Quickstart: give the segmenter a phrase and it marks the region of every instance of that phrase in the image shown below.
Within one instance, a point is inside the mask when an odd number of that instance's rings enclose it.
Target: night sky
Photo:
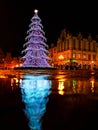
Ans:
[[[58,0],[57,2],[52,0],[22,0],[0,0],[0,47],[5,53],[7,52],[11,52],[13,56],[17,56],[21,55],[21,51],[23,50],[23,45],[25,42],[25,38],[27,35],[27,31],[29,28],[30,21],[34,14],[34,9],[38,9],[39,10],[38,14],[42,21],[43,29],[45,33],[45,37],[47,38],[47,44],[49,45],[52,43],[56,44],[58,38],[62,29],[66,28],[68,31],[74,35],[78,34],[78,32],[81,32],[84,37],[87,37],[89,33],[91,34],[94,39],[98,33],[98,12],[97,3],[91,2],[93,1],[86,3],[88,2],[78,1],[79,2],[72,1]]]

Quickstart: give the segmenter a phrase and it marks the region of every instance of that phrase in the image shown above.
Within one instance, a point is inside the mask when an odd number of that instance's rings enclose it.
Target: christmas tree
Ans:
[[[22,57],[21,56],[21,61],[22,59],[23,63],[21,67],[43,67],[41,68],[46,67],[44,68],[48,67],[52,67],[50,66],[48,61],[51,60],[47,55],[49,53],[48,49],[48,45],[46,43],[47,39],[45,37],[45,32],[43,31],[43,27],[41,23],[41,20],[38,15],[38,10],[34,10],[34,15],[31,19],[31,24],[29,26],[29,30],[27,31],[27,35],[28,35],[25,39],[27,42],[23,45],[24,49],[22,52],[22,54],[26,54]]]

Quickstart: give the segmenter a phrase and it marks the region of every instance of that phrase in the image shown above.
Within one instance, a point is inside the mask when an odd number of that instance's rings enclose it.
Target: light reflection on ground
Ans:
[[[89,127],[93,129],[97,128],[97,123],[96,119],[98,116],[98,80],[97,73],[94,72],[89,75],[85,72],[86,75],[83,76],[83,72],[80,73],[73,71],[49,70],[50,71],[43,70],[37,71],[39,70],[0,70],[0,116],[1,114],[0,119],[1,124],[0,129],[4,130],[6,125],[8,129],[13,130],[11,129],[18,130],[32,130],[36,128],[36,130],[41,130],[41,126],[43,130],[66,130],[75,130],[86,129]],[[39,122],[39,127],[36,127],[36,125],[38,126],[37,122],[38,124]],[[37,118],[39,114],[40,118]],[[80,76],[81,74],[82,73],[82,76]]]

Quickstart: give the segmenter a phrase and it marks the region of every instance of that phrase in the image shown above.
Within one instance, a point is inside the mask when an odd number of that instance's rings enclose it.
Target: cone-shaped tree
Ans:
[[[43,31],[43,27],[41,23],[41,20],[38,15],[38,10],[34,10],[34,15],[31,19],[31,24],[29,26],[29,30],[27,31],[27,35],[29,35],[25,38],[26,42],[23,46],[24,48],[23,52],[22,50],[22,54],[23,54],[25,55],[20,58],[24,61],[23,62],[22,67],[51,67],[48,62],[50,60],[52,60],[46,55],[49,53],[48,49],[48,45],[46,43],[47,39],[45,37],[45,32]]]

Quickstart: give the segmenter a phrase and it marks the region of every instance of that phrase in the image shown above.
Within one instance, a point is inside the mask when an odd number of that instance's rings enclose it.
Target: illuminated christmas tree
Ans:
[[[43,27],[41,23],[41,20],[38,15],[38,10],[34,10],[34,15],[31,19],[31,24],[29,26],[29,30],[27,31],[27,35],[28,35],[25,39],[27,42],[23,45],[24,49],[22,52],[22,54],[24,54],[23,58],[22,56],[21,58],[23,62],[22,67],[46,67],[44,68],[48,67],[52,67],[50,66],[48,61],[51,60],[47,55],[49,53],[48,49],[48,45],[46,43],[47,39],[45,37],[45,32],[41,29],[43,29]]]

